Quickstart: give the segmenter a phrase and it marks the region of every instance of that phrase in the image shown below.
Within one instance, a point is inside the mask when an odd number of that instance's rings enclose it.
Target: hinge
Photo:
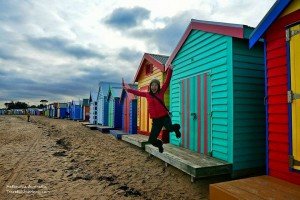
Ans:
[[[293,168],[295,166],[300,166],[300,161],[296,160],[295,160],[293,155],[289,155],[289,167]]]
[[[292,103],[294,101],[292,100],[300,99],[300,94],[293,93],[293,92],[294,91],[291,90],[287,91],[287,97],[288,103]]]
[[[286,32],[286,41],[289,41],[291,37],[296,36],[294,35],[300,34],[300,30],[293,30],[287,29]]]
[[[267,105],[268,97],[266,96],[264,96],[264,105]]]
[[[287,99],[288,103],[292,103],[293,99],[293,93],[290,89],[290,91],[287,91]]]
[[[290,39],[290,29],[287,29],[286,32],[286,41],[289,41]]]

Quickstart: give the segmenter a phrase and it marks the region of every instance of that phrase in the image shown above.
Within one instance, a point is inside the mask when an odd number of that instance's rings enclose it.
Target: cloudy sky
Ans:
[[[5,102],[20,100],[30,104],[38,104],[41,99],[46,99],[50,101],[65,101],[76,100],[89,97],[89,91],[97,89],[98,81],[113,81],[120,82],[122,77],[128,82],[132,82],[144,52],[169,55],[174,49],[192,18],[202,20],[242,24],[255,27],[271,7],[276,0],[128,0],[0,0],[0,109]]]

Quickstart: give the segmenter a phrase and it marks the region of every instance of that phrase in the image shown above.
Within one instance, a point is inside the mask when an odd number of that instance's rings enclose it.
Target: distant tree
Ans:
[[[43,104],[41,104],[36,107],[40,109],[41,109],[45,107]]]
[[[8,107],[10,104],[11,103],[6,103],[4,104],[7,109]]]
[[[27,109],[28,108],[28,104],[24,102],[19,102],[18,100],[15,104],[12,100],[11,103],[8,104],[8,109]]]
[[[49,102],[46,100],[40,100],[40,104],[41,102],[44,106],[45,105]]]
[[[37,106],[35,105],[31,105],[30,108],[37,108]]]

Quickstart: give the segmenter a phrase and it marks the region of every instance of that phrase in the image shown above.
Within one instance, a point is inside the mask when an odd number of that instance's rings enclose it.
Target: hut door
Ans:
[[[289,41],[290,65],[290,89],[288,92],[288,100],[290,104],[291,114],[291,124],[292,122],[291,131],[291,137],[292,141],[291,146],[292,144],[290,159],[290,167],[295,169],[300,170],[300,79],[299,81],[300,73],[300,23],[299,25],[294,26],[287,30],[287,36]]]
[[[181,82],[181,114],[182,136],[182,146],[193,151],[206,154],[210,153],[211,149],[211,103],[210,90],[211,92],[210,78],[207,73],[203,73],[183,80]]]
[[[124,115],[123,113],[124,118],[123,122],[124,126],[124,128],[123,126],[125,132],[128,133],[129,131],[129,121],[128,123],[129,119],[129,102],[128,95],[127,95],[124,100],[125,101],[123,105],[124,106],[123,109]]]

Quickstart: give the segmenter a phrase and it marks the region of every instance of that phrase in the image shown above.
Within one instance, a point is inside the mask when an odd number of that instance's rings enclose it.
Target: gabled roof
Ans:
[[[110,87],[107,95],[108,97],[108,101],[111,97],[112,98],[120,97],[122,92],[122,88],[121,86],[119,87]]]
[[[99,94],[103,94],[103,96],[106,96],[108,93],[108,89],[109,91],[110,86],[113,87],[121,87],[121,83],[109,82],[104,81],[100,81],[99,83],[97,98],[101,95]]]
[[[71,104],[74,105],[80,105],[80,101],[75,101],[73,100]]]
[[[89,106],[89,99],[83,99],[82,101],[82,105],[85,106]]]
[[[89,101],[91,102],[95,102],[97,99],[97,92],[90,92],[90,97]]]
[[[225,23],[217,22],[205,21],[201,20],[191,19],[191,21],[188,26],[179,42],[169,58],[166,64],[167,67],[173,60],[185,42],[187,38],[192,30],[199,30],[207,32],[213,33],[230,36],[232,37],[244,39],[242,38],[248,38],[248,34],[251,27],[245,25],[237,24]]]
[[[249,45],[250,48],[254,46],[254,45],[265,33],[270,26],[280,15],[284,10],[292,1],[293,0],[277,0],[272,7],[264,17],[262,20],[255,29],[250,36]]]
[[[137,97],[133,94],[125,91],[127,90],[123,89],[122,90],[121,96],[120,98],[120,102],[123,102],[126,95],[126,93],[129,99],[134,99]],[[138,88],[136,84],[125,84],[126,86],[132,88],[132,89],[136,89]]]
[[[142,71],[142,69],[146,60],[151,63],[152,63],[154,67],[158,68],[160,71],[164,72],[165,70],[165,65],[169,57],[168,56],[155,54],[145,53],[143,56],[136,74],[134,78],[134,82],[138,82],[137,81]]]

